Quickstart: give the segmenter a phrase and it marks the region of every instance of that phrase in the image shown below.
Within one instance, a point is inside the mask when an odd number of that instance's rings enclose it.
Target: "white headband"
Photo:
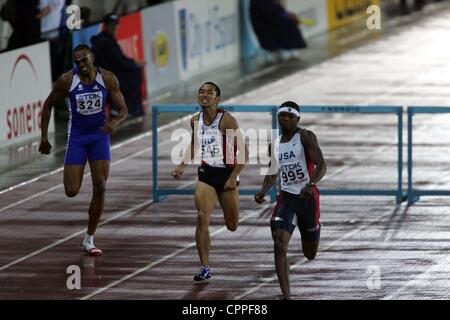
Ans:
[[[277,115],[281,112],[285,112],[294,114],[298,117],[300,117],[300,113],[294,108],[290,107],[283,107],[278,110]]]

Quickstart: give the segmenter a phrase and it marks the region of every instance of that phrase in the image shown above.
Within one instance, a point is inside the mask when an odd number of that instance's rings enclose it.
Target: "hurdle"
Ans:
[[[347,105],[301,105],[301,113],[348,113],[371,114],[393,114],[397,116],[397,188],[393,189],[381,189],[377,190],[373,189],[320,189],[321,195],[344,196],[394,196],[397,204],[407,200],[407,194],[403,192],[402,178],[403,164],[403,107],[399,106],[369,106]],[[157,129],[158,123],[158,114],[167,112],[174,113],[188,112],[191,113],[199,112],[201,108],[197,105],[154,105],[152,108],[152,121],[153,167],[153,198],[156,203],[163,200],[169,195],[189,195],[194,194],[195,190],[191,189],[163,189],[158,187],[158,133]],[[277,115],[278,106],[274,105],[221,105],[220,108],[232,112],[267,112],[271,113],[272,119],[272,128],[277,129]],[[239,189],[240,195],[253,195],[259,191],[259,189]],[[276,198],[277,188],[274,186],[268,194],[271,198],[272,203]]]
[[[191,189],[162,189],[158,187],[158,133],[157,129],[158,123],[158,113],[180,113],[184,112],[191,113],[195,113],[201,111],[201,107],[197,105],[156,105],[152,107],[152,145],[153,149],[152,152],[153,161],[152,165],[153,175],[152,177],[153,181],[153,198],[156,203],[163,200],[169,195],[190,195],[195,193],[195,190]],[[267,112],[271,113],[272,121],[272,129],[277,129],[277,113],[278,107],[274,105],[260,105],[256,106],[240,105],[221,105],[220,108],[230,112]],[[253,195],[261,190],[258,189],[239,189],[239,193],[242,195]],[[276,200],[277,189],[275,185],[268,193],[272,202]]]
[[[407,159],[408,165],[408,186],[407,190],[408,198],[408,204],[412,204],[418,201],[421,196],[450,196],[450,190],[422,190],[414,189],[413,182],[413,116],[416,114],[435,114],[450,113],[450,107],[443,107],[421,106],[410,106],[407,110],[407,116],[408,140],[407,144],[408,160]]]

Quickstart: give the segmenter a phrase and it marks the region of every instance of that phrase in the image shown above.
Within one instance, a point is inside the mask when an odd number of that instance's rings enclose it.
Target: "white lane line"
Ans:
[[[340,238],[334,241],[327,246],[323,249],[319,250],[318,255],[320,252],[324,252],[332,248],[336,245],[344,240],[353,236],[359,233],[363,230],[369,228],[373,224],[393,214],[397,210],[399,206],[398,204],[396,208],[382,215],[377,219],[373,221],[366,225],[360,227],[349,232]],[[277,280],[277,276],[275,272],[273,276],[260,279],[261,283],[253,287],[246,290],[242,293],[231,299],[235,300],[240,300],[262,288],[264,286],[276,280]],[[300,258],[295,264],[290,266],[291,270],[297,269],[303,264],[308,261],[306,258]]]
[[[42,195],[50,192],[61,187],[63,187],[63,183],[61,183],[57,185],[44,190],[38,193],[28,197],[20,200],[4,207],[0,208],[0,213],[5,211],[11,208],[21,204],[38,197]],[[150,152],[152,149],[152,147],[149,147],[134,153],[124,158],[122,158],[118,160],[111,163],[111,166],[114,166],[124,162],[135,157],[147,152]],[[172,142],[171,140],[167,140],[159,144],[159,146],[163,146],[167,144]],[[85,174],[84,173],[83,179],[90,176],[92,174],[89,172]],[[60,171],[64,168],[60,168],[59,171]],[[44,175],[40,177],[47,176],[45,175]]]
[[[81,230],[70,235],[62,239],[58,240],[47,246],[33,252],[27,255],[13,261],[12,262],[0,267],[0,272],[23,261],[33,257],[39,254],[57,246],[65,242],[86,232],[86,230]],[[152,203],[153,203],[153,198],[147,201],[131,208],[120,212],[112,217],[98,224],[98,226],[101,226],[124,216],[129,213],[144,207]]]
[[[445,255],[439,263],[431,266],[424,272],[420,274],[392,293],[380,299],[383,300],[389,300],[394,299],[394,297],[398,295],[407,289],[414,286],[418,287],[422,286],[428,282],[434,281],[430,276],[433,272],[437,272],[439,271],[443,272],[448,273],[449,269],[448,267],[450,263],[450,255]]]
[[[63,187],[63,183],[60,183],[60,184],[44,190],[38,193],[28,197],[20,200],[16,202],[1,208],[0,209],[0,213],[18,205],[19,205],[35,198],[39,197],[56,189]],[[151,150],[151,147],[139,151],[127,157],[114,162],[110,165],[113,166],[119,164],[134,157],[146,152],[150,152],[148,151]],[[84,174],[83,178],[89,177],[92,174],[89,172],[85,174]]]
[[[48,250],[57,246],[73,238],[85,233],[87,230],[81,230],[70,235],[62,239],[56,241],[49,245],[20,258],[0,267],[0,272],[8,268]],[[118,219],[130,213],[153,203],[153,198],[146,201],[127,210],[121,211],[112,217],[98,224],[99,227],[104,225],[110,222]],[[197,181],[189,181],[178,187],[178,189],[184,188]]]
[[[155,262],[148,265],[147,266],[137,270],[133,273],[126,276],[112,283],[104,288],[98,290],[93,293],[82,298],[83,299],[88,299],[93,296],[119,284],[161,263],[166,261],[171,258],[188,249],[195,245],[195,242],[194,242],[180,249],[173,253],[166,256]],[[348,164],[329,175],[330,177],[341,173],[344,169],[352,166],[354,164]],[[339,239],[339,241],[351,236],[356,232],[357,232],[371,225],[368,225],[360,228]],[[266,209],[269,204],[266,204],[262,209],[256,212],[260,213]],[[270,278],[269,282],[273,281],[273,279],[276,279],[276,276]],[[385,214],[375,221],[375,222],[387,215]],[[377,149],[385,148],[384,146]],[[219,231],[226,227],[218,230]],[[333,245],[337,242],[335,241]],[[260,288],[258,285],[258,289]]]
[[[165,262],[170,259],[182,253],[187,250],[196,246],[196,242],[192,242],[187,244],[181,248],[143,267],[113,282],[108,285],[93,292],[79,299],[82,300],[87,300],[112,288],[119,285],[124,282],[160,264]],[[240,223],[257,216],[263,212],[272,205],[267,204],[257,211],[251,210],[246,210],[242,213],[250,212],[246,216],[240,219]],[[211,233],[211,237],[212,236],[216,235],[228,229],[224,226],[215,231]]]
[[[48,173],[43,174],[39,176],[10,187],[0,191],[0,195],[4,194],[37,181],[45,177],[53,175],[63,170],[64,166],[54,170]],[[117,149],[139,140],[152,136],[152,131],[148,131],[131,138],[123,141],[111,147],[111,151]],[[162,131],[177,125],[185,121],[188,121],[193,114],[190,114],[179,119],[162,126],[158,128],[158,133]]]

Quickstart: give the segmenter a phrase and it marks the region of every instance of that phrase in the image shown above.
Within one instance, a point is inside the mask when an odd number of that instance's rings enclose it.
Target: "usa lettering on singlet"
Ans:
[[[73,68],[73,79],[66,102],[69,112],[69,122],[68,127],[69,135],[73,130],[78,131],[95,131],[100,129],[105,123],[105,106],[108,93],[101,74],[98,68],[94,81],[89,84],[83,84],[79,77],[77,68]]]
[[[201,158],[202,164],[207,164],[213,167],[225,168],[226,166],[235,166],[235,150],[232,143],[229,143],[220,130],[220,123],[224,114],[224,110],[219,109],[215,118],[211,124],[206,125],[204,121],[204,116],[203,112],[200,112],[199,117],[197,133],[197,137],[201,148]]]
[[[281,190],[293,194],[300,194],[301,191],[310,180],[305,153],[300,137],[300,133],[296,132],[289,142],[281,143],[281,136],[279,136],[276,142],[275,150],[278,150],[277,164],[279,169],[279,177]]]

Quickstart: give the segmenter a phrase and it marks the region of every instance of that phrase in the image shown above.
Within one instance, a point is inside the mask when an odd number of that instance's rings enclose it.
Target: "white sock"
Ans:
[[[83,242],[84,248],[88,250],[94,248],[94,237],[95,236],[86,234]]]

